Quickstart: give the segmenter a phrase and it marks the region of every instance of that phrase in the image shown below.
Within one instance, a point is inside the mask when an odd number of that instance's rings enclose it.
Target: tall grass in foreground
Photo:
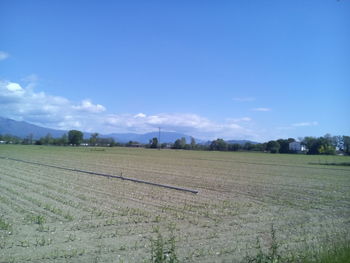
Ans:
[[[276,238],[276,231],[272,224],[271,229],[271,240],[272,240],[267,252],[262,249],[259,239],[257,237],[257,254],[254,256],[246,256],[242,263],[244,262],[249,263],[350,263],[350,241],[347,239],[340,240],[337,242],[333,242],[329,241],[326,243],[322,244],[318,247],[307,248],[303,251],[296,252],[288,251],[289,257],[279,251],[280,244],[278,242]]]
[[[325,243],[317,247],[309,247],[302,251],[288,251],[280,252],[280,245],[277,240],[276,235],[276,231],[272,224],[271,229],[271,243],[267,250],[263,250],[259,238],[257,238],[256,248],[257,250],[256,255],[247,255],[240,263],[350,263],[350,240],[346,239],[341,239],[336,242],[331,242]],[[170,235],[167,239],[163,237],[159,229],[156,230],[157,236],[155,239],[151,239],[151,263],[177,263],[181,262],[176,254],[176,246],[174,233],[171,231]]]
[[[173,230],[175,229],[171,228],[171,232],[169,237],[166,239],[163,237],[159,229],[156,229],[157,236],[155,240],[151,238],[151,258],[150,262],[155,263],[178,263],[179,261],[177,257],[176,252],[175,236]]]

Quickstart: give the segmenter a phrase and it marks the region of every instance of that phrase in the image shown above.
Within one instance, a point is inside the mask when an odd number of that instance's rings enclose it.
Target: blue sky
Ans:
[[[182,132],[204,139],[249,139],[259,141],[282,138],[308,136],[321,136],[327,133],[337,135],[350,134],[350,15],[350,0],[273,1],[38,1],[2,0],[0,6],[0,116],[26,121],[48,127],[64,129],[78,129],[103,133],[122,132],[134,132],[141,133],[155,130],[160,126],[165,130]]]

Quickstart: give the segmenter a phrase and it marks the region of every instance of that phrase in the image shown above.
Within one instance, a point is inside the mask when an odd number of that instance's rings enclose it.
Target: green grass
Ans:
[[[151,254],[150,262],[153,263],[177,263],[179,262],[178,257],[176,253],[176,245],[175,236],[173,230],[171,230],[170,235],[167,239],[164,238],[160,230],[158,228],[156,231],[157,235],[156,238],[151,238],[150,243],[151,241],[151,250],[150,254]]]
[[[12,230],[12,228],[11,224],[6,221],[3,217],[0,217],[0,230]]]
[[[307,245],[302,249],[298,251],[281,251],[279,242],[277,241],[275,228],[274,230],[273,225],[271,228],[271,243],[267,250],[263,250],[259,238],[257,238],[256,248],[257,252],[256,255],[247,255],[245,259],[241,262],[250,263],[350,263],[350,241],[346,239],[343,240],[341,239],[335,242],[324,242],[312,247],[308,247]]]

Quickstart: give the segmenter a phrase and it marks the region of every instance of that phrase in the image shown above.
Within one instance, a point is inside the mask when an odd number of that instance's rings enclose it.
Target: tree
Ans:
[[[97,144],[97,137],[100,135],[97,133],[92,133],[89,141],[90,145],[96,146]]]
[[[350,136],[342,136],[343,146],[343,150],[346,154],[350,154]]]
[[[49,132],[45,137],[44,137],[39,140],[42,140],[42,144],[49,145],[53,144],[53,138]]]
[[[293,142],[296,140],[292,138],[287,138],[289,139],[280,139],[276,141],[280,144],[279,153],[287,153],[291,152],[289,150],[289,143]]]
[[[210,150],[223,151],[227,151],[228,147],[228,144],[222,139],[218,138],[218,139],[211,142],[210,146]]]
[[[234,144],[228,144],[228,150],[231,151],[237,151],[243,148],[242,147],[240,144],[236,143]]]
[[[191,137],[191,141],[190,145],[191,147],[189,148],[194,149],[196,148],[196,142],[194,137]]]
[[[109,147],[113,147],[117,145],[116,141],[112,138],[108,139],[110,140]]]
[[[276,141],[275,141],[272,140],[268,142],[266,146],[266,150],[271,152],[272,153],[278,153],[280,148],[280,144]]]
[[[66,145],[68,144],[68,137],[66,133],[64,133],[60,139],[60,144],[65,146]]]
[[[334,146],[332,136],[329,134],[327,134],[323,137],[318,138],[318,142],[319,146],[318,150],[320,154],[334,155],[335,153],[335,149],[336,147]]]
[[[335,147],[333,143],[332,137],[327,134],[323,137],[316,138],[314,137],[305,137],[302,142],[305,144],[308,150],[307,154],[335,154]]]
[[[182,139],[177,139],[174,144],[173,148],[176,149],[185,149],[186,143],[186,138],[184,137],[180,138]]]
[[[68,133],[68,143],[72,145],[80,145],[83,140],[83,133],[81,131],[75,130],[70,130]]]
[[[245,150],[249,150],[248,151],[252,150],[253,144],[249,142],[247,142],[243,145],[243,149]]]
[[[151,141],[150,139],[150,148],[157,148],[158,146],[158,139],[159,138],[155,137],[154,138],[153,137]]]

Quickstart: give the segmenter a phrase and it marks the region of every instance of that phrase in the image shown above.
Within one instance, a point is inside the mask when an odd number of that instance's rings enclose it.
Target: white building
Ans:
[[[299,142],[293,142],[289,143],[289,149],[290,151],[301,152],[306,151],[306,149],[305,145],[303,145]]]

